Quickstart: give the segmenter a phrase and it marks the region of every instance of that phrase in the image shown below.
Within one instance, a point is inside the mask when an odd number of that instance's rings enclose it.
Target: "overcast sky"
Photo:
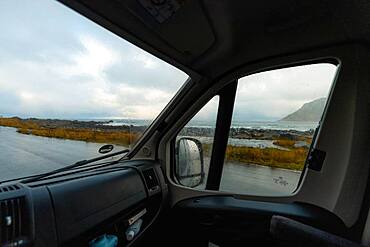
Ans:
[[[89,118],[115,117],[132,118],[153,118],[159,113],[185,81],[188,76],[184,73],[136,47],[95,24],[57,2],[49,0],[27,1],[1,0],[0,8],[0,115],[17,115],[25,117]]]
[[[0,8],[0,115],[11,116],[53,118],[121,118],[152,119],[158,114],[181,86],[187,78],[186,74],[134,46],[58,3],[50,0],[27,1],[1,0]],[[304,103],[322,97],[326,97],[334,75],[335,67],[330,65],[315,65],[309,68],[305,67],[262,73],[242,79],[240,83],[235,111],[236,120],[276,120],[299,108]],[[209,117],[217,104],[214,100],[213,107],[209,107],[201,115]]]
[[[333,81],[335,76],[336,66],[329,64],[313,64],[311,65],[301,66],[269,71],[247,76],[239,80],[234,112],[234,121],[244,121],[245,119],[262,120],[278,120],[295,111],[301,107],[305,103],[328,96]]]

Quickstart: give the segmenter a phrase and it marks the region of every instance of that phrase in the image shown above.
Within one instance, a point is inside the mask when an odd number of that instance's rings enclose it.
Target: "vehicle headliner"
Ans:
[[[188,72],[194,72],[211,80],[218,78],[243,65],[257,62],[262,60],[318,48],[328,47],[337,44],[357,42],[365,43],[370,40],[369,25],[370,2],[364,0],[360,1],[350,1],[320,0],[304,1],[288,0],[270,1],[266,0],[252,1],[239,0],[227,1],[203,0],[204,1],[178,0],[182,5],[175,14],[162,23],[157,22],[136,0],[116,0],[112,1],[84,0],[62,0],[63,3],[69,6],[122,37]]]

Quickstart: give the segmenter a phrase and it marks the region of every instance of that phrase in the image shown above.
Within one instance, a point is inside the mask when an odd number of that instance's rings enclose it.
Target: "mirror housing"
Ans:
[[[111,152],[114,148],[114,146],[110,144],[106,144],[108,145],[103,145],[103,146],[99,148],[98,152],[102,154],[105,154]]]
[[[200,141],[194,138],[186,137],[182,137],[177,140],[176,145],[176,165],[175,174],[180,184],[185,186],[194,188],[198,186],[204,182],[205,175],[204,168],[204,164],[203,149],[202,145]]]

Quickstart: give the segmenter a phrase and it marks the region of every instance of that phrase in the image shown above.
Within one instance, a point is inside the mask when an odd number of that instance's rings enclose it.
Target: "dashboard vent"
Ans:
[[[21,188],[17,185],[10,185],[8,186],[4,186],[0,187],[0,193],[9,192],[17,190],[18,190]]]
[[[143,171],[143,175],[148,189],[150,192],[159,189],[159,185],[154,169],[148,169]]]
[[[24,230],[26,230],[22,224],[22,219],[24,215],[24,211],[25,201],[23,197],[21,198],[14,198],[0,201],[0,244],[9,243],[13,243],[24,235]]]

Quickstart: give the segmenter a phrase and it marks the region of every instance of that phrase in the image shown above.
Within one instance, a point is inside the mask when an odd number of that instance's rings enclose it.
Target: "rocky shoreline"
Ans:
[[[113,121],[112,120],[102,121],[91,121],[71,120],[49,119],[41,119],[35,118],[23,119],[16,117],[12,118],[0,118],[0,119],[11,119],[18,122],[33,123],[40,127],[48,129],[58,129],[56,128],[83,130],[104,131],[112,132],[116,131],[136,133],[142,133],[148,126],[122,125],[118,126],[110,125]],[[309,139],[313,136],[314,130],[303,131],[291,130],[260,129],[243,128],[243,127],[236,128],[232,127],[229,134],[230,138],[241,139],[269,140],[280,139],[284,139],[297,141]],[[214,133],[214,129],[205,127],[185,127],[180,133],[180,135],[189,136],[194,136],[213,137]]]
[[[230,129],[229,138],[242,139],[266,140],[283,139],[298,141],[308,139],[313,136],[314,130],[303,131],[291,130],[262,129],[236,128],[233,127]],[[214,129],[209,128],[191,127],[185,127],[181,132],[182,135],[191,136],[197,136],[214,137]]]
[[[94,121],[72,120],[48,119],[43,119],[33,118],[23,119],[17,117],[13,118],[22,121],[31,121],[41,127],[53,129],[55,128],[78,129],[94,130],[105,131],[127,131],[140,132],[145,130],[147,126],[136,126],[130,125],[114,126],[109,124],[113,122],[112,120],[102,121]]]
[[[228,161],[239,162],[245,164],[255,164],[294,170],[302,170],[307,156],[309,144],[312,140],[313,130],[307,131],[285,130],[258,129],[238,128],[232,128],[230,131],[230,138],[233,142],[227,145],[225,157]],[[23,119],[15,117],[11,118],[0,118],[0,126],[3,126],[16,128],[18,133],[28,135],[81,141],[97,143],[105,143],[121,145],[127,147],[136,142],[140,137],[146,126],[138,126],[128,125],[118,126],[114,125],[109,121],[90,121],[68,120],[42,119],[30,118],[32,119]],[[214,129],[205,127],[186,127],[178,134],[181,136],[193,136],[199,138],[206,138],[211,139],[214,135]],[[264,142],[273,142],[268,146],[251,146],[249,144],[257,141]],[[204,155],[210,155],[209,151],[211,146],[207,143],[203,143]],[[239,146],[238,141],[246,142]]]

